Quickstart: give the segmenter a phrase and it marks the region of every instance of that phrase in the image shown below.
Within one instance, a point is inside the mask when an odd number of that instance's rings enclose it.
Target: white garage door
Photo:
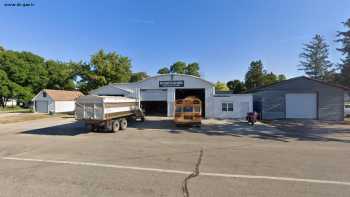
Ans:
[[[290,118],[311,119],[316,119],[317,107],[317,98],[316,94],[312,93],[294,94],[295,93],[291,94],[286,94],[286,118]]]
[[[140,91],[141,97],[141,101],[167,101],[167,90],[165,89],[143,89]]]
[[[56,113],[63,112],[73,112],[75,109],[75,101],[55,101],[55,111]]]
[[[35,101],[35,111],[41,113],[48,113],[48,101]]]

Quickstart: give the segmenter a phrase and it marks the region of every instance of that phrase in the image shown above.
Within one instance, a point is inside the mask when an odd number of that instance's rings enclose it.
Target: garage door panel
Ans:
[[[317,95],[314,93],[304,93],[300,94],[296,93],[289,93],[291,94],[286,94],[286,118],[305,119],[316,119],[317,117]]]
[[[48,113],[48,102],[46,101],[36,101],[35,104],[35,108],[36,112],[43,113]]]
[[[144,89],[140,91],[141,96],[141,100],[144,101],[167,101],[167,90],[159,89]]]

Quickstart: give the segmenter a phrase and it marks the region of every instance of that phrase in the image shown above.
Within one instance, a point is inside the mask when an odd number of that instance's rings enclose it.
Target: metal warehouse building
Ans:
[[[251,94],[237,94],[215,95],[214,85],[210,82],[195,76],[180,74],[164,74],[150,77],[142,81],[131,83],[124,83],[110,84],[99,88],[90,92],[90,94],[108,96],[124,96],[138,99],[142,108],[144,109],[147,115],[156,115],[173,116],[174,110],[174,103],[176,99],[182,99],[188,96],[195,96],[202,100],[202,116],[209,118],[245,118],[246,113],[253,110],[253,99]]]
[[[308,119],[331,120],[344,120],[344,93],[347,88],[327,83],[323,81],[312,79],[302,76],[283,81],[269,86],[261,87],[248,92],[253,94],[253,100],[254,110],[260,113],[262,119]]]

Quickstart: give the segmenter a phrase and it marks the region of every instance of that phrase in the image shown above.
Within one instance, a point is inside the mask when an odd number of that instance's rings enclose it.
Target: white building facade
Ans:
[[[180,74],[167,74],[163,75],[159,75],[152,77],[150,77],[142,81],[131,83],[124,83],[110,84],[99,88],[90,92],[90,94],[105,96],[123,96],[137,99],[140,103],[141,107],[145,110],[146,115],[153,115],[174,116],[174,104],[176,99],[182,99],[188,96],[195,96],[202,100],[202,105],[203,117],[212,118],[242,118],[242,110],[241,110],[238,102],[245,99],[249,106],[245,108],[247,112],[252,110],[252,96],[250,95],[241,96],[232,94],[219,97],[215,95],[215,91],[214,84],[198,77]],[[225,113],[221,113],[223,102],[228,103],[233,103],[235,111],[225,111]]]
[[[45,89],[41,91],[32,99],[33,103],[33,108],[34,112],[43,113],[56,113],[73,112],[75,109],[75,102],[78,97],[84,95],[80,92],[76,91],[53,90],[52,90]]]

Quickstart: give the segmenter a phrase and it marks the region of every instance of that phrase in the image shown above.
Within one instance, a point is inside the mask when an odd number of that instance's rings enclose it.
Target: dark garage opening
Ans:
[[[145,114],[145,115],[160,116],[167,116],[167,101],[141,101],[141,108],[144,110]]]
[[[175,95],[175,99],[183,99],[189,96],[194,96],[198,98],[202,101],[202,117],[205,117],[205,89],[176,89]]]

